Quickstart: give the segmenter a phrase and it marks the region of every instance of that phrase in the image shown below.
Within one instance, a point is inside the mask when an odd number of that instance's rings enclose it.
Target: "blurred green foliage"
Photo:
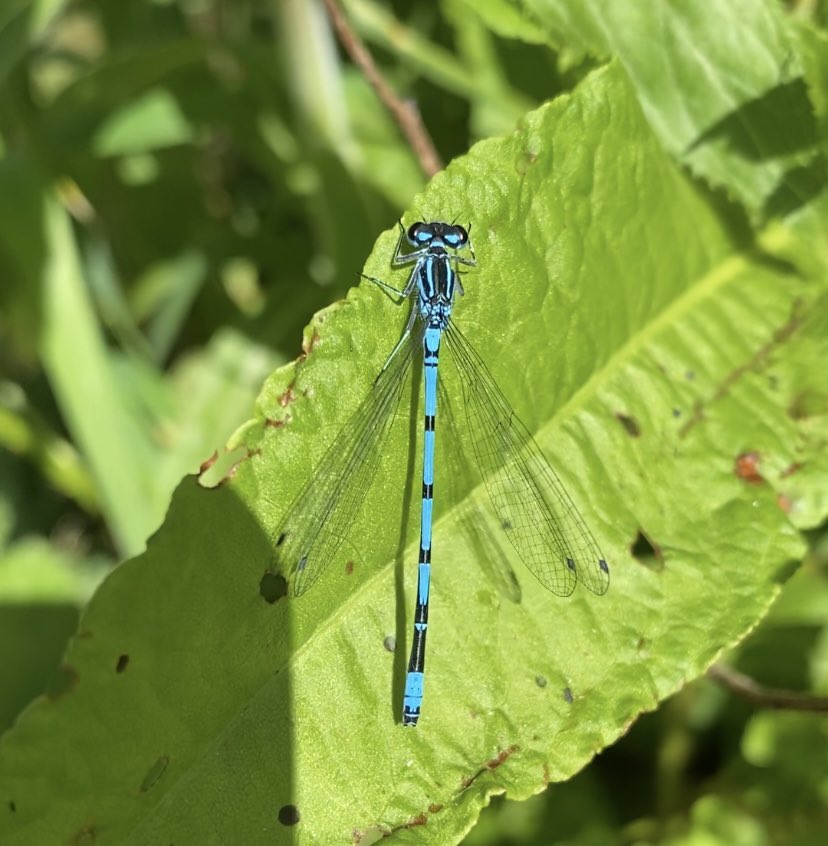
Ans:
[[[425,183],[412,154],[362,75],[343,59],[320,3],[303,0],[134,0],[118,3],[12,0],[0,12],[0,697],[0,728],[7,728],[32,698],[61,682],[54,673],[84,603],[114,563],[137,554],[161,523],[175,485],[216,452],[213,483],[228,473],[243,452],[224,452],[229,437],[250,418],[265,376],[299,354],[303,328],[315,311],[343,296],[356,279],[376,237],[407,209]],[[573,91],[590,72],[614,58],[622,64],[655,135],[733,240],[748,252],[760,250],[778,220],[798,228],[798,247],[768,251],[821,279],[828,268],[824,223],[825,159],[828,143],[828,10],[824,2],[668,2],[659,16],[652,3],[630,4],[445,0],[436,4],[350,0],[342,5],[396,91],[414,101],[446,162],[479,139],[508,134],[532,107]],[[759,712],[702,679],[647,716],[582,774],[520,804],[497,800],[468,838],[468,844],[823,844],[828,838],[828,723],[815,715]],[[810,530],[811,554],[768,616],[731,660],[765,685],[828,691],[828,649],[824,486],[825,466],[816,462],[798,527]],[[430,843],[427,826],[413,826],[396,836]],[[813,358],[803,354],[803,372],[813,368]]]

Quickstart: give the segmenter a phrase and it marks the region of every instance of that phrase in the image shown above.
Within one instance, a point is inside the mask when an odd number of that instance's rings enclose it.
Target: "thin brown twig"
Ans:
[[[828,697],[819,696],[795,691],[765,687],[748,676],[723,665],[718,664],[710,667],[707,672],[707,676],[732,692],[761,707],[812,712],[828,712]]]
[[[419,112],[414,104],[400,99],[381,75],[364,43],[350,27],[336,0],[324,0],[327,11],[342,44],[354,63],[361,69],[366,78],[373,87],[381,101],[392,115],[410,144],[420,164],[423,173],[429,178],[442,169],[443,165],[428,132],[422,122]]]

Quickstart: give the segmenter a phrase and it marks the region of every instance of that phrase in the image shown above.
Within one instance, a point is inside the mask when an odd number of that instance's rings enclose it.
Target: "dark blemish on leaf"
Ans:
[[[569,687],[565,687],[562,692],[563,698],[568,704],[573,704],[574,698],[571,690]]]
[[[695,375],[694,371],[690,370],[688,370],[685,374],[685,379],[689,381],[691,381],[695,379]]]
[[[802,393],[798,393],[792,400],[788,408],[788,415],[794,420],[801,420],[806,418],[807,416],[805,409],[804,397]]]
[[[130,659],[129,655],[124,653],[119,656],[116,663],[116,673],[120,673],[124,672],[127,667],[129,663]]]
[[[513,525],[511,521],[507,520],[503,520],[501,524],[502,527],[504,531],[508,531],[512,529]]]
[[[96,841],[96,828],[91,823],[78,830],[67,842],[72,846],[92,846]]]
[[[780,478],[787,478],[793,475],[803,468],[803,464],[799,462],[794,462],[787,467],[780,475]]]
[[[644,637],[640,637],[636,644],[636,650],[641,651],[650,644],[648,639]]]
[[[50,701],[56,701],[71,692],[78,682],[79,678],[75,669],[68,665],[63,665],[54,673],[50,679],[46,695]]]
[[[278,819],[281,824],[287,826],[295,826],[300,820],[300,814],[298,809],[295,805],[290,804],[280,807],[278,814]]]
[[[656,571],[660,571],[664,569],[665,563],[663,553],[660,547],[640,528],[638,533],[630,548],[631,554],[637,561],[652,570]]]
[[[279,397],[277,401],[282,408],[286,407],[290,404],[295,400],[295,395],[291,386],[286,389]]]
[[[281,546],[284,542],[287,536],[287,532],[281,532],[275,543],[275,545],[277,548]]]
[[[764,479],[759,470],[760,460],[760,454],[755,451],[751,451],[740,454],[735,460],[734,465],[734,472],[737,477],[750,484],[758,485],[763,483]]]
[[[681,417],[682,413],[680,409],[676,408],[675,407],[672,411],[673,417],[677,418]]]
[[[396,648],[396,640],[394,636],[389,635],[384,638],[383,643],[384,648],[389,652],[393,653]]]
[[[615,415],[617,420],[619,421],[629,435],[635,438],[639,437],[641,433],[639,425],[636,419],[629,415],[620,412]]]
[[[284,427],[290,420],[290,416],[286,414],[285,418],[283,418],[278,420],[270,418],[265,418],[265,428],[274,428],[278,429]]]
[[[259,590],[260,595],[268,604],[273,604],[287,595],[288,590],[287,581],[283,576],[277,573],[266,572],[260,581]]]
[[[429,813],[434,814],[438,813],[442,811],[445,805],[438,803],[433,803],[428,806]]]
[[[15,813],[17,809],[14,800],[9,800],[8,802],[8,806],[9,810],[11,813]]]
[[[199,471],[199,475],[205,472],[213,466],[218,458],[218,450],[214,450],[211,456],[204,460],[200,465]]]
[[[547,685],[547,679],[542,675],[536,675],[535,680],[536,685],[540,688],[545,688]]]
[[[350,560],[346,562],[345,568],[345,572],[347,576],[353,575],[354,569],[354,561]]]
[[[141,793],[146,793],[158,782],[165,772],[169,764],[170,758],[166,755],[162,755],[156,760],[148,770],[141,784],[139,789]]]

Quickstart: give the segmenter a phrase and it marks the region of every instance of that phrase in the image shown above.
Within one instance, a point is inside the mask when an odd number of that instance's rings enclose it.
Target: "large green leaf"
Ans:
[[[804,546],[789,516],[805,527],[825,518],[815,465],[826,435],[825,317],[822,262],[797,263],[801,243],[796,221],[763,232],[762,249],[735,242],[716,205],[679,170],[650,129],[624,69],[615,64],[589,76],[575,93],[529,114],[511,137],[480,143],[433,181],[409,217],[472,220],[479,268],[467,274],[455,317],[552,461],[603,547],[614,576],[608,595],[554,598],[521,569],[488,510],[483,487],[461,460],[455,478],[439,477],[427,686],[423,717],[415,731],[399,726],[417,542],[416,392],[405,397],[399,426],[392,430],[379,476],[341,554],[311,593],[294,600],[271,575],[272,532],[328,445],[359,404],[402,329],[407,312],[367,283],[318,317],[306,334],[304,358],[272,376],[259,399],[257,416],[237,436],[249,451],[230,481],[210,491],[186,479],[146,553],[122,566],[97,591],[66,658],[70,682],[62,694],[33,704],[0,743],[0,841],[12,844],[51,842],[180,843],[364,842],[393,831],[400,842],[456,843],[494,792],[523,798],[575,773],[646,711],[694,677],[755,625],[777,594],[786,563],[799,557]],[[397,232],[382,235],[365,271],[402,285],[406,278],[388,267]],[[486,573],[496,564],[513,566],[523,591],[519,603],[507,600]],[[814,204],[804,221],[826,220],[825,205]]]

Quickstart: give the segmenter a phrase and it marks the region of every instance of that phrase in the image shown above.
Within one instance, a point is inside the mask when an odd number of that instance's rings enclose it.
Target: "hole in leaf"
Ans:
[[[638,562],[651,569],[657,571],[663,570],[665,565],[663,554],[659,546],[640,529],[631,547],[631,554]]]
[[[288,589],[287,582],[285,578],[279,574],[266,572],[260,581],[259,590],[260,595],[268,604],[273,604],[287,595]]]
[[[286,826],[292,826],[297,824],[300,820],[300,816],[298,808],[295,805],[289,804],[281,807],[278,813],[278,819],[280,823]]]

